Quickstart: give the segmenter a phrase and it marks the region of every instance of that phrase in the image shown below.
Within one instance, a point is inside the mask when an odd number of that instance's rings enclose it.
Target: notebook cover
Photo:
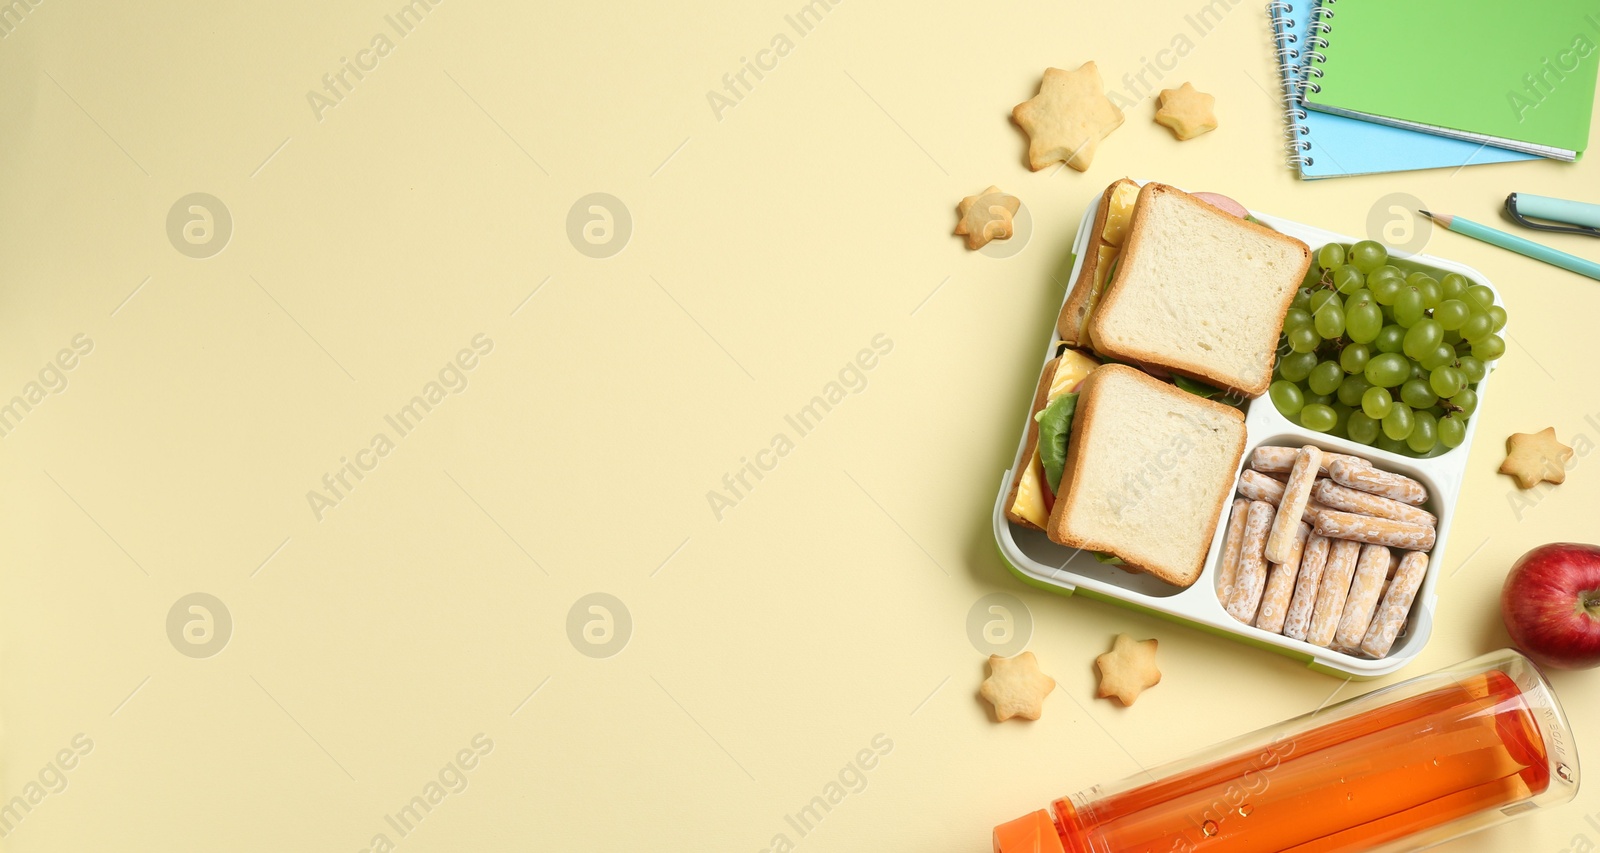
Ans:
[[[1324,113],[1307,112],[1292,104],[1290,122],[1295,131],[1295,139],[1306,144],[1293,153],[1302,178],[1309,180],[1334,177],[1529,160],[1537,159],[1536,155]],[[1290,93],[1304,76],[1307,46],[1315,0],[1283,0],[1268,7],[1281,45],[1288,48],[1280,53],[1280,72]]]
[[[1586,149],[1600,53],[1600,8],[1584,0],[1543,0],[1516,3],[1492,0],[1322,0],[1330,6],[1329,30],[1311,63],[1313,84],[1305,92],[1306,104],[1433,126],[1440,131],[1452,131],[1576,152]]]

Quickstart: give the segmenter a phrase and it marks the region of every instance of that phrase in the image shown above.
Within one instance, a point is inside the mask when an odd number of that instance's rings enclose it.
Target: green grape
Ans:
[[[1403,347],[1403,341],[1405,334],[1405,329],[1393,324],[1383,327],[1373,340],[1373,346],[1381,353],[1400,353]]]
[[[1394,315],[1397,324],[1405,328],[1409,328],[1423,318],[1425,309],[1423,296],[1420,290],[1414,286],[1409,285],[1401,290],[1394,303]]]
[[[1460,300],[1454,299],[1447,299],[1440,303],[1434,312],[1434,317],[1446,331],[1459,330],[1472,313],[1468,305]]]
[[[1387,306],[1394,304],[1399,293],[1404,286],[1404,280],[1398,277],[1388,277],[1380,279],[1369,278],[1368,285],[1374,294],[1374,298],[1380,305]]]
[[[1484,339],[1472,345],[1471,353],[1473,357],[1485,362],[1496,360],[1504,354],[1505,343],[1502,337],[1496,334],[1491,334]]]
[[[1309,303],[1312,293],[1310,289],[1300,287],[1291,303],[1291,308],[1303,310],[1309,314]]]
[[[1438,420],[1437,424],[1438,440],[1440,444],[1447,448],[1454,448],[1464,443],[1466,427],[1463,420],[1459,419],[1457,415],[1452,414]]]
[[[1498,332],[1504,328],[1507,322],[1508,318],[1506,310],[1498,305],[1489,307],[1486,312],[1492,321],[1492,327],[1495,332]]]
[[[1407,381],[1426,379],[1428,372],[1423,369],[1419,363],[1408,359],[1408,372]]]
[[[1353,343],[1344,347],[1339,356],[1339,363],[1344,372],[1350,374],[1357,374],[1362,373],[1371,356],[1371,350],[1367,345],[1360,343]]]
[[[1436,281],[1430,278],[1425,280],[1418,286],[1423,298],[1424,308],[1432,310],[1438,307],[1442,300],[1440,287]]]
[[[1315,394],[1330,394],[1337,390],[1342,382],[1345,374],[1337,361],[1323,361],[1313,369],[1307,381],[1308,388]]]
[[[1450,398],[1449,402],[1460,409],[1461,417],[1470,417],[1478,404],[1478,396],[1472,388],[1465,388]]]
[[[1457,358],[1454,348],[1445,343],[1441,343],[1419,360],[1424,369],[1432,371],[1444,366],[1454,364]]]
[[[1483,313],[1477,313],[1468,318],[1460,330],[1463,339],[1470,343],[1476,343],[1485,339],[1493,333],[1492,324],[1492,319]]]
[[[1487,370],[1483,362],[1469,355],[1460,358],[1457,365],[1463,374],[1467,383],[1472,384],[1479,382],[1486,376]]]
[[[1353,266],[1344,266],[1337,270],[1333,277],[1334,288],[1340,293],[1349,294],[1365,287],[1365,276]]]
[[[1377,337],[1383,326],[1383,319],[1381,309],[1372,303],[1365,303],[1352,308],[1347,312],[1345,320],[1346,332],[1351,340],[1360,343],[1369,343]]]
[[[1287,332],[1286,337],[1292,351],[1296,353],[1309,353],[1314,351],[1322,342],[1320,337],[1314,328],[1301,326]]]
[[[1293,418],[1302,408],[1304,404],[1304,398],[1298,386],[1286,380],[1278,380],[1271,383],[1268,390],[1269,395],[1277,410],[1286,417]]]
[[[1362,287],[1348,294],[1347,295],[1343,306],[1347,312],[1356,305],[1373,301],[1372,297],[1372,293],[1370,289]]]
[[[1344,405],[1355,407],[1360,405],[1364,393],[1372,387],[1370,383],[1366,381],[1364,375],[1349,375],[1344,378],[1335,393],[1337,400]]]
[[[1323,270],[1337,271],[1345,264],[1345,253],[1344,248],[1341,244],[1331,243],[1323,246],[1317,253],[1317,263]]]
[[[1474,312],[1485,312],[1495,304],[1493,291],[1485,285],[1473,285],[1468,288],[1467,292],[1469,308],[1474,306]]]
[[[1459,330],[1448,330],[1445,331],[1443,340],[1445,344],[1452,346],[1458,344],[1463,340]]]
[[[1317,394],[1307,391],[1304,395],[1304,400],[1307,405],[1318,404],[1316,405],[1331,406],[1334,401],[1334,396],[1331,394]]]
[[[1453,397],[1465,387],[1465,379],[1460,370],[1450,366],[1441,366],[1431,371],[1429,379],[1429,387],[1438,397],[1445,398]]]
[[[1300,411],[1300,422],[1303,427],[1319,432],[1327,432],[1333,429],[1337,421],[1337,414],[1330,406],[1322,404],[1308,404]]]
[[[1380,430],[1379,422],[1361,411],[1351,413],[1347,423],[1346,431],[1350,439],[1364,445],[1371,445],[1378,437]]]
[[[1285,316],[1283,329],[1286,331],[1303,326],[1311,325],[1312,319],[1308,310],[1297,308],[1290,308]]]
[[[1387,388],[1398,386],[1409,377],[1409,362],[1404,356],[1397,353],[1383,353],[1371,358],[1364,369],[1364,376],[1372,385]]]
[[[1342,336],[1345,330],[1345,318],[1344,313],[1337,300],[1329,300],[1314,314],[1314,323],[1316,332],[1324,339],[1333,339]]]
[[[1311,297],[1309,302],[1308,309],[1313,316],[1318,313],[1329,300],[1337,299],[1337,294],[1330,290],[1324,289],[1318,289]]]
[[[1345,435],[1349,418],[1356,409],[1338,402],[1333,402],[1331,407],[1335,414],[1335,424],[1328,432],[1337,435]]]
[[[1433,415],[1425,411],[1414,412],[1414,425],[1412,431],[1406,438],[1407,446],[1413,451],[1420,454],[1425,454],[1431,451],[1438,441],[1437,422]]]
[[[1464,276],[1457,273],[1448,273],[1440,281],[1442,299],[1461,299],[1471,284]]]
[[[1279,362],[1279,372],[1282,377],[1292,383],[1298,383],[1304,381],[1318,362],[1318,356],[1313,352],[1295,352],[1281,358]]]
[[[1425,409],[1435,404],[1439,396],[1433,392],[1425,380],[1412,378],[1406,381],[1401,387],[1400,397],[1403,402],[1414,409]]]
[[[1363,274],[1370,274],[1386,264],[1388,259],[1387,251],[1380,243],[1370,240],[1363,240],[1352,245],[1348,257],[1349,263]]]
[[[1380,434],[1376,442],[1376,446],[1381,449],[1398,454],[1408,454],[1408,449],[1403,440],[1397,440],[1389,438],[1386,434]]]
[[[1370,417],[1374,419],[1380,419],[1386,416],[1392,408],[1392,398],[1390,392],[1382,387],[1374,386],[1367,389],[1363,394],[1361,401],[1362,410]]]
[[[1406,439],[1412,432],[1415,422],[1411,408],[1404,403],[1396,402],[1382,421],[1383,433],[1388,437],[1397,441]]]
[[[1412,286],[1420,287],[1423,281],[1432,279],[1432,276],[1425,272],[1420,270],[1411,272],[1406,275],[1406,283]]]
[[[1402,352],[1409,357],[1418,360],[1430,355],[1442,343],[1443,329],[1437,321],[1430,319],[1421,319],[1408,330],[1402,342]]]

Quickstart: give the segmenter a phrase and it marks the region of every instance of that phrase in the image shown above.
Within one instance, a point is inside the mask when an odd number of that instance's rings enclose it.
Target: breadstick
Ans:
[[[1248,499],[1268,502],[1275,506],[1281,502],[1285,488],[1285,483],[1250,469],[1246,469],[1242,472],[1238,488],[1239,494]]]
[[[1324,510],[1318,514],[1315,524],[1316,532],[1331,538],[1352,540],[1363,543],[1421,551],[1430,550],[1435,543],[1435,528],[1386,519],[1333,510]]]
[[[1358,650],[1367,632],[1387,579],[1387,571],[1389,563],[1389,549],[1380,545],[1367,544],[1362,546],[1352,584],[1333,644],[1334,648],[1352,652]]]
[[[1312,498],[1333,509],[1432,527],[1436,526],[1437,519],[1433,514],[1415,506],[1367,492],[1349,488],[1330,480],[1319,480],[1313,488]]]
[[[1295,542],[1296,528],[1301,522],[1315,481],[1323,451],[1314,446],[1308,445],[1301,449],[1293,467],[1275,518],[1264,553],[1268,561],[1280,564],[1287,563]]]
[[[1265,474],[1286,473],[1291,471],[1299,449],[1291,447],[1262,446],[1256,448],[1251,454],[1249,468]],[[1325,452],[1319,466],[1319,473],[1326,475],[1332,462],[1342,460],[1361,465],[1369,464],[1366,460],[1350,455],[1329,452]]]
[[[1295,536],[1288,559],[1272,566],[1256,618],[1256,626],[1273,633],[1281,633],[1287,616],[1287,611],[1295,585],[1303,553],[1310,531],[1307,525],[1301,523],[1296,526]]]
[[[1360,647],[1362,652],[1375,658],[1385,657],[1389,652],[1400,630],[1406,622],[1408,613],[1424,578],[1428,562],[1428,555],[1413,551],[1405,553],[1400,562],[1400,567],[1376,612]]]
[[[1331,541],[1325,537],[1311,533],[1304,548],[1292,598],[1288,607],[1283,633],[1292,639],[1304,640],[1307,634],[1320,582],[1328,559]]]
[[[1426,502],[1428,497],[1426,490],[1418,481],[1401,475],[1379,470],[1368,465],[1354,466],[1341,460],[1329,466],[1329,476],[1334,482],[1347,487],[1371,493],[1418,507]]]
[[[1217,587],[1221,600],[1226,601],[1233,585],[1237,572],[1249,502],[1243,498],[1236,498],[1233,503],[1226,530],[1224,544],[1218,576]]]
[[[1253,622],[1263,592],[1267,570],[1267,564],[1263,554],[1274,512],[1273,507],[1265,502],[1256,501],[1251,503],[1248,509],[1237,572],[1225,606],[1226,611],[1239,621],[1248,625]]]
[[[1326,565],[1319,586],[1310,623],[1305,641],[1325,648],[1331,643],[1336,633],[1345,605],[1360,550],[1360,543],[1341,539],[1332,542]]]

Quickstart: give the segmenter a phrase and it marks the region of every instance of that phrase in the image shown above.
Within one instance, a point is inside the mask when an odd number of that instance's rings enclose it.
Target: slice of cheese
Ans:
[[[1022,470],[1015,501],[1012,507],[1012,513],[1041,529],[1046,527],[1049,517],[1049,510],[1045,507],[1042,469],[1038,454],[1037,446],[1035,446],[1026,466]]]
[[[1053,503],[1053,497],[1047,501],[1048,485],[1045,481],[1036,443],[1026,465],[1020,473],[1016,498],[1011,508],[1013,514],[1028,521],[1041,529],[1045,528],[1050,514],[1049,503]],[[1060,357],[1047,395],[1046,406],[1063,394],[1073,391],[1100,364],[1096,360],[1076,350],[1066,349]]]
[[[1063,394],[1073,391],[1100,363],[1092,357],[1073,349],[1066,349],[1060,357],[1047,397],[1046,406]]]
[[[1088,328],[1095,309],[1108,281],[1112,265],[1120,253],[1120,248],[1114,245],[1102,244],[1097,249],[1098,263],[1096,268],[1098,280],[1093,283],[1079,326],[1079,343],[1088,342]]]
[[[1109,204],[1106,221],[1102,233],[1102,238],[1108,243],[1120,247],[1129,226],[1133,209],[1141,187],[1131,181],[1120,185],[1113,192]]]

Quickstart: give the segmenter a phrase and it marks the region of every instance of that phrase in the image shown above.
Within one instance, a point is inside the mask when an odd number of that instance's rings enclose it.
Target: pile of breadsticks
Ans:
[[[1414,479],[1376,469],[1364,459],[1307,446],[1300,448],[1263,446],[1255,449],[1242,473],[1226,531],[1217,588],[1220,600],[1229,614],[1245,624],[1336,651],[1379,658],[1386,657],[1399,634],[1422,583],[1436,535],[1436,517],[1420,507],[1428,501],[1427,490]]]

